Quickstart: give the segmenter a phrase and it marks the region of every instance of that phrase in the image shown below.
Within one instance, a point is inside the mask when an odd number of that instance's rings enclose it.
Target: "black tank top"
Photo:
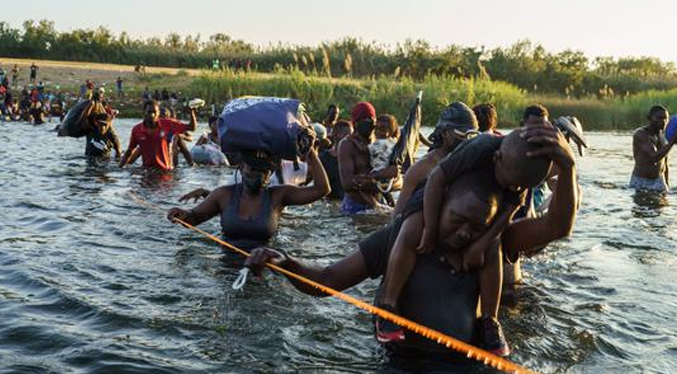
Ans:
[[[221,218],[222,234],[226,241],[242,249],[249,250],[253,249],[259,246],[266,245],[276,232],[279,220],[277,216],[273,214],[271,199],[271,192],[269,188],[264,188],[263,200],[260,211],[257,216],[251,219],[247,220],[240,218],[238,214],[243,187],[241,183],[234,185],[234,190],[229,207],[221,213]]]

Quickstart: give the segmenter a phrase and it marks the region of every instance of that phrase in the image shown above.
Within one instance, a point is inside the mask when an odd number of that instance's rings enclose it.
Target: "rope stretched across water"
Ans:
[[[447,335],[407,319],[363,301],[285,269],[271,263],[265,263],[267,267],[288,277],[296,280],[349,303],[372,314],[387,320],[458,352],[465,354],[468,358],[476,360],[484,364],[505,372],[520,374],[539,374],[491,353],[473,346]],[[246,257],[252,256],[249,253],[207,232],[179,219],[174,219],[174,221],[189,229],[193,230],[207,237],[217,243],[233,251]],[[165,213],[163,209],[156,205],[147,202],[137,195],[130,191],[130,196],[140,204],[155,210]]]

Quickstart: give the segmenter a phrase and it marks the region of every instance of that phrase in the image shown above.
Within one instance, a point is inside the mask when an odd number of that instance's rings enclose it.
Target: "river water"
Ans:
[[[280,277],[268,274],[264,279],[251,279],[241,292],[230,289],[237,273],[219,247],[193,232],[167,222],[161,214],[137,204],[128,194],[134,193],[166,209],[177,204],[177,197],[199,186],[212,188],[226,181],[228,171],[212,168],[179,168],[169,177],[149,174],[135,167],[120,170],[113,165],[86,166],[83,139],[57,138],[48,125],[38,126],[5,122],[0,137],[0,202],[4,213],[0,223],[0,372],[30,373],[369,373],[393,371],[372,336],[370,316],[334,298],[318,299],[301,294]],[[584,199],[572,237],[550,245],[541,255],[524,261],[525,278],[517,305],[502,308],[501,317],[516,362],[543,373],[677,373],[677,244],[675,196],[659,199],[638,197],[626,187],[632,167],[631,140],[629,133],[590,133],[592,148],[578,164]],[[274,245],[301,257],[326,265],[354,250],[357,242],[386,221],[384,216],[341,217],[336,203],[321,201],[311,206],[287,208]],[[348,292],[364,300],[372,300],[376,282],[368,281]],[[134,121],[121,119],[116,125],[125,145]],[[214,234],[220,230],[216,219],[201,226]]]

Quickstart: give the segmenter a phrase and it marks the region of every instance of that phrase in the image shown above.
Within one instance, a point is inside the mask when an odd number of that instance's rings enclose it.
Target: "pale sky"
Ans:
[[[29,0],[18,2],[14,0],[0,0],[4,10],[2,19],[17,28],[26,19],[49,19],[55,21],[57,30],[63,31],[104,25],[117,34],[124,30],[135,37],[163,36],[172,31],[183,35],[200,33],[204,41],[212,34],[221,32],[257,45],[284,43],[312,45],[349,36],[392,46],[407,39],[424,39],[439,47],[454,44],[466,46],[506,46],[525,38],[541,43],[547,50],[555,52],[569,48],[583,51],[589,56],[652,56],[677,63],[677,47],[674,36],[677,24],[677,0],[567,0],[488,0],[480,1],[458,0],[348,0],[336,1],[312,0],[196,0],[180,2],[175,0],[114,0],[110,1],[82,0]]]

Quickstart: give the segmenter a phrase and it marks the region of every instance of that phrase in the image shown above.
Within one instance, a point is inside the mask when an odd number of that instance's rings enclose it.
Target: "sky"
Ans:
[[[218,31],[260,46],[281,43],[312,45],[349,36],[360,38],[365,41],[393,46],[408,39],[423,39],[438,47],[454,44],[465,46],[505,47],[523,38],[540,43],[549,51],[556,52],[567,49],[581,50],[589,56],[650,56],[677,63],[677,45],[673,42],[677,11],[677,1],[667,0],[564,0],[345,0],[337,1],[313,0],[194,0],[183,3],[175,0],[114,0],[107,2],[88,0],[25,0],[18,7],[15,0],[0,0],[1,7],[12,11],[3,15],[2,20],[17,28],[25,20],[49,19],[55,21],[57,30],[68,31],[77,28],[93,28],[103,24],[117,34],[124,31],[135,37],[163,37],[171,32],[187,35],[201,34],[203,41]]]

